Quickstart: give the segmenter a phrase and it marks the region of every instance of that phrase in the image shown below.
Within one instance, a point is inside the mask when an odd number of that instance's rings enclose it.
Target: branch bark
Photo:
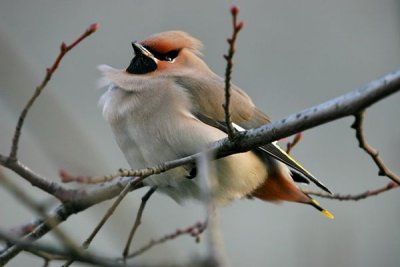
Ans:
[[[260,127],[243,132],[237,133],[235,139],[231,142],[226,139],[220,141],[213,145],[214,149],[218,148],[218,156],[224,156],[233,150],[240,151],[246,151],[252,148],[284,138],[296,133],[302,131],[348,116],[354,115],[386,97],[400,91],[400,70],[397,70],[382,77],[382,78],[375,80],[360,88],[318,105],[311,107],[282,119]]]

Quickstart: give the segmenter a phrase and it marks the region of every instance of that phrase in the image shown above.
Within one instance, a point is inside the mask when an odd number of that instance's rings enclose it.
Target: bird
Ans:
[[[117,142],[131,168],[136,169],[152,166],[194,154],[209,144],[227,137],[223,105],[225,100],[224,79],[213,72],[203,60],[201,51],[203,47],[202,42],[183,31],[172,30],[155,34],[141,41],[131,42],[134,54],[127,68],[117,69],[107,65],[98,66],[102,76],[101,87],[107,87],[106,91],[100,98],[99,104],[104,118],[110,126]],[[212,199],[217,205],[224,206],[236,199],[253,198],[276,203],[284,201],[295,202],[311,205],[328,218],[334,218],[333,214],[321,207],[317,201],[300,189],[296,182],[308,183],[311,181],[325,191],[330,193],[329,189],[274,142],[246,152],[234,154],[213,161],[214,172],[210,174]],[[168,195],[180,204],[187,199],[202,199],[202,187],[195,163],[169,170],[163,173],[147,177],[144,181],[145,185],[157,187],[157,191]],[[230,114],[233,125],[237,131],[242,131],[270,123],[271,119],[256,107],[247,93],[232,83],[231,88]]]

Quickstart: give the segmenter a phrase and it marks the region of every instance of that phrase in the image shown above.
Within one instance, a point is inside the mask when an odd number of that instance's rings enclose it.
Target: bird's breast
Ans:
[[[164,95],[146,99],[136,94],[128,94],[120,90],[109,90],[102,98],[103,114],[113,129],[117,142],[131,167],[135,169],[150,167],[196,153],[212,142],[226,137],[225,133],[196,119],[190,112],[190,107],[184,102],[188,99],[178,100],[183,95],[167,95],[164,90]],[[230,156],[216,161],[211,177],[214,186],[212,190],[217,202],[221,204],[226,203],[235,198],[246,196],[261,184],[266,178],[267,171],[263,162],[251,152],[247,152]],[[146,183],[158,186],[160,190],[178,201],[188,198],[201,198],[201,188],[199,178],[188,179],[188,167],[178,167],[160,175],[156,175],[146,178]]]

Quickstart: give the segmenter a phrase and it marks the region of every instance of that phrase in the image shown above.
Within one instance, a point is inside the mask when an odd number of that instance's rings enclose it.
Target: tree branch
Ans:
[[[205,266],[224,267],[229,266],[229,262],[224,249],[224,245],[221,231],[220,226],[219,212],[215,204],[214,196],[213,196],[212,192],[215,185],[210,178],[215,170],[211,168],[210,163],[212,159],[212,154],[205,152],[198,157],[197,163],[201,188],[203,193],[205,212],[206,210],[208,232],[207,239],[207,245],[208,251],[206,260],[208,264]]]
[[[142,254],[150,249],[155,246],[177,238],[178,237],[184,235],[189,235],[195,238],[196,242],[199,242],[199,238],[200,234],[204,231],[206,227],[206,223],[204,223],[199,222],[195,224],[194,225],[182,230],[183,229],[177,229],[174,233],[165,235],[165,236],[161,238],[156,240],[152,240],[146,245],[134,252],[128,255],[126,258],[133,258],[138,256]]]
[[[230,97],[231,77],[233,65],[233,58],[235,51],[236,39],[239,32],[243,27],[243,21],[237,23],[237,16],[239,12],[239,8],[236,6],[231,7],[232,23],[233,30],[231,38],[227,39],[229,46],[228,54],[225,54],[224,57],[227,62],[225,74],[225,102],[223,106],[225,114],[225,121],[227,129],[228,138],[231,140],[234,138],[235,131],[232,125],[230,115]]]
[[[18,245],[18,247],[22,249],[35,254],[38,253],[49,253],[49,254],[61,256],[65,258],[73,258],[78,261],[83,262],[90,263],[103,266],[116,267],[124,267],[128,266],[112,259],[98,256],[98,254],[90,253],[86,251],[82,250],[76,251],[70,250],[52,245],[46,245],[35,243],[31,241],[25,239],[21,240],[14,237],[0,230],[0,239],[7,240],[7,241]],[[3,266],[7,263],[1,260],[0,261],[1,266]]]
[[[125,260],[129,254],[129,249],[135,233],[137,229],[141,223],[141,219],[143,214],[144,209],[149,199],[156,190],[158,186],[152,186],[148,191],[142,198],[141,204],[137,213],[135,221],[133,226],[130,232],[122,255],[124,259]]]
[[[75,194],[78,198],[74,199],[74,198],[61,204],[48,214],[49,219],[55,222],[54,227],[68,218],[73,214],[78,213],[94,205],[106,200],[113,198],[120,193],[127,184],[132,183],[130,190],[136,189],[142,186],[140,182],[139,178],[123,177],[110,183],[107,187],[97,186],[88,190],[76,190]],[[23,239],[27,241],[33,241],[40,238],[51,230],[46,221],[42,221]],[[19,244],[15,244],[0,254],[0,265],[5,264],[23,249]]]
[[[39,96],[50,80],[54,72],[55,72],[64,56],[72,49],[87,37],[93,33],[99,28],[99,24],[95,23],[90,25],[88,29],[79,37],[73,42],[69,45],[67,45],[63,42],[60,46],[60,52],[59,54],[53,63],[51,67],[46,69],[46,74],[42,82],[36,89],[34,93],[25,106],[20,115],[16,126],[8,159],[9,161],[13,161],[17,160],[18,147],[19,139],[21,134],[21,130],[25,119],[31,107]]]
[[[99,232],[106,222],[112,215],[118,206],[125,197],[127,193],[131,191],[131,187],[134,187],[135,183],[137,183],[137,180],[131,180],[123,189],[118,196],[106,213],[100,221],[87,239],[83,242],[82,247],[83,249],[87,249],[97,234]],[[74,259],[72,259],[68,261],[62,266],[65,267],[70,266],[74,261]]]
[[[342,194],[330,194],[323,192],[302,189],[303,192],[307,194],[316,196],[324,198],[337,200],[342,201],[356,201],[364,199],[369,197],[378,195],[382,193],[390,190],[399,187],[399,185],[393,182],[390,182],[384,187],[373,190],[368,190],[362,193],[353,195],[351,194],[344,195]]]
[[[362,110],[355,115],[355,121],[351,127],[356,130],[356,137],[359,142],[359,147],[365,151],[373,160],[379,169],[378,175],[387,177],[399,185],[400,185],[400,177],[390,170],[385,164],[380,156],[378,151],[367,143],[364,133],[364,129],[363,124],[364,122],[365,110]]]
[[[46,213],[29,195],[25,193],[25,191],[19,188],[16,184],[6,177],[4,173],[2,172],[2,168],[0,168],[0,183],[19,200],[39,216],[43,218],[46,223],[48,227],[53,229],[56,237],[61,241],[63,245],[69,249],[75,251],[77,254],[78,248],[76,244],[68,235],[58,228],[56,228],[57,222],[53,221]]]
[[[400,69],[384,76],[381,78],[371,82],[365,86],[323,103],[306,109],[278,121],[275,121],[257,128],[242,132],[237,133],[234,140],[231,142],[226,139],[218,141],[211,146],[214,149],[218,148],[218,156],[225,156],[233,150],[237,152],[247,151],[251,149],[276,140],[287,137],[296,133],[302,131],[321,125],[340,118],[353,115],[363,110],[386,97],[400,91]]]
[[[288,142],[286,145],[286,153],[289,154],[290,154],[292,150],[301,140],[303,136],[301,132],[298,133],[297,132],[293,138],[293,140]]]
[[[363,87],[323,103],[258,128],[243,132],[238,132],[235,136],[234,140],[231,141],[226,138],[210,145],[209,152],[214,152],[218,158],[236,153],[250,150],[254,148],[291,135],[296,133],[343,117],[353,115],[363,110],[371,105],[400,90],[400,70],[398,70],[370,83]],[[62,222],[72,214],[77,213],[105,200],[115,197],[132,178],[123,177],[115,181],[110,182],[107,186],[99,187],[86,191],[84,190],[69,190],[70,196],[65,196],[61,198],[69,200],[58,207],[53,215],[58,218],[57,222]],[[154,167],[141,170],[133,170],[131,174],[140,173],[145,173],[149,175],[161,173],[173,168],[194,162],[199,153],[179,159],[167,162]],[[6,157],[0,155],[0,164],[13,170],[29,181],[31,175],[35,176],[33,172],[28,171],[19,164],[8,162]],[[34,240],[39,238],[50,230],[45,225],[40,224],[35,230],[28,235],[30,239]],[[22,249],[15,245],[0,255],[0,260],[10,259]],[[137,178],[138,184],[132,190],[142,186],[141,182],[145,177]],[[52,183],[46,184],[52,188]],[[57,190],[53,190],[57,195]]]

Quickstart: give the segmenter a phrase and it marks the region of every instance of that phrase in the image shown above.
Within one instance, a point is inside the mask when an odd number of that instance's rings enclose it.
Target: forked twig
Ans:
[[[82,249],[87,249],[97,234],[114,212],[118,206],[133,186],[134,186],[138,183],[138,179],[133,179],[128,183],[120,193],[106,213],[87,239],[86,239],[82,245]],[[68,261],[62,266],[65,267],[70,266],[74,261],[73,259],[72,259]]]
[[[399,185],[400,185],[400,177],[393,172],[387,167],[382,159],[379,155],[378,151],[370,145],[368,143],[365,138],[363,125],[364,121],[365,113],[365,109],[355,114],[355,120],[351,127],[356,130],[356,137],[359,142],[359,147],[363,149],[373,160],[379,169],[378,175],[387,177]]]
[[[135,221],[133,226],[131,230],[126,244],[122,255],[125,260],[128,255],[129,253],[129,249],[135,233],[137,229],[141,223],[141,219],[143,214],[144,209],[149,199],[156,190],[158,186],[152,186],[142,198],[141,204],[137,213]]]
[[[64,56],[72,49],[87,37],[93,33],[99,28],[99,24],[95,23],[88,27],[85,32],[69,45],[68,45],[63,42],[60,46],[60,51],[57,57],[53,63],[52,66],[46,69],[46,75],[41,83],[36,89],[34,93],[31,97],[22,111],[19,117],[15,130],[13,137],[12,144],[9,156],[9,161],[15,161],[17,158],[19,139],[21,134],[21,130],[25,119],[31,107],[46,86],[49,81],[59,65]]]
[[[286,145],[286,153],[289,154],[290,154],[292,149],[300,142],[303,136],[301,132],[296,134],[295,135],[292,141],[289,141]]]
[[[239,8],[234,5],[231,9],[232,18],[233,30],[231,38],[226,39],[229,45],[228,55],[227,53],[224,56],[227,62],[225,74],[225,102],[223,106],[225,114],[225,122],[227,127],[227,131],[228,137],[231,141],[233,139],[235,131],[233,127],[231,122],[230,103],[230,99],[231,93],[230,95],[231,85],[231,77],[233,65],[233,58],[235,51],[236,39],[239,32],[243,27],[244,24],[242,20],[237,24],[237,16],[239,12]]]
[[[60,248],[52,244],[43,244],[39,242],[33,242],[33,240],[29,240],[16,238],[10,234],[6,233],[0,229],[0,239],[9,241],[10,242],[16,244],[24,250],[33,254],[40,253],[48,253],[48,254],[65,258],[74,258],[76,261],[90,263],[96,266],[119,267],[127,267],[127,265],[121,263],[113,259],[101,256],[99,253],[91,253],[87,251],[80,249],[77,254],[73,251],[67,250],[64,248]],[[0,261],[0,266],[5,266],[6,263]]]
[[[142,254],[150,249],[155,246],[177,238],[178,237],[184,235],[189,235],[195,238],[195,241],[198,242],[200,241],[200,236],[206,228],[206,223],[199,222],[195,224],[194,225],[182,230],[183,229],[177,229],[174,233],[165,235],[165,236],[157,240],[152,240],[146,245],[134,252],[128,255],[126,258],[133,258]]]
[[[43,221],[48,227],[53,229],[55,235],[67,249],[78,253],[79,248],[75,242],[65,233],[61,229],[56,227],[58,223],[54,218],[50,218],[42,208],[42,207],[35,202],[25,191],[20,188],[10,179],[5,175],[1,166],[0,169],[0,184],[4,186],[7,190],[15,196],[15,198],[29,208],[39,216],[41,217]]]

